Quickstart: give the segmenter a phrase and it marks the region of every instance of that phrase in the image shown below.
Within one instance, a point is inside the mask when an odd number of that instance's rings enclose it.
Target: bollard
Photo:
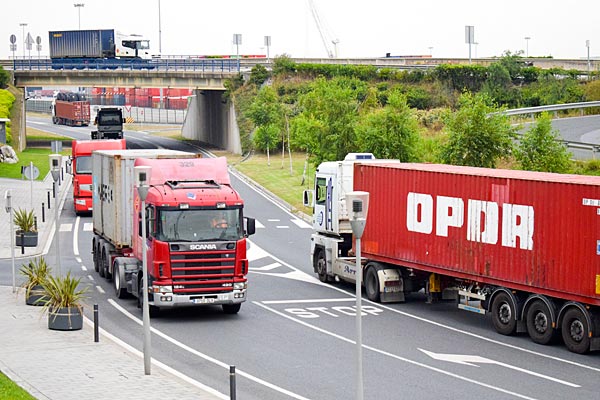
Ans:
[[[99,342],[99,333],[98,314],[98,304],[94,304],[93,308],[94,316],[94,342]]]
[[[56,198],[56,185],[53,185],[52,191],[53,193],[53,198]]]
[[[24,252],[24,233],[22,232],[20,233],[21,243],[21,253],[23,256]]]
[[[47,199],[48,201],[47,202],[49,211],[51,209],[50,202],[50,190],[47,190]]]
[[[45,204],[46,203],[42,202],[42,223],[46,222],[45,221]]]
[[[38,229],[37,216],[34,216],[34,225],[36,232]]]
[[[231,400],[235,400],[236,398],[236,383],[235,370],[235,366],[230,366],[230,398]]]

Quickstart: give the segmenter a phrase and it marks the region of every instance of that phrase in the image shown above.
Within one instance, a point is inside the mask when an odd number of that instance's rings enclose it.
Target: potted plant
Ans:
[[[48,300],[43,304],[44,310],[48,315],[48,328],[54,330],[78,330],[82,328],[83,318],[83,302],[87,291],[87,287],[80,289],[78,288],[81,278],[74,278],[69,272],[63,277],[57,277],[50,275],[42,285]]]
[[[26,305],[43,305],[46,300],[45,292],[43,287],[43,283],[48,277],[50,275],[51,269],[47,264],[43,256],[35,259],[30,260],[28,264],[24,264],[21,266],[20,273],[28,279],[21,285],[25,290]]]
[[[16,231],[16,246],[32,247],[36,247],[38,243],[38,235],[34,211],[32,210],[28,211],[24,209],[19,209],[15,211],[13,222],[18,228]]]

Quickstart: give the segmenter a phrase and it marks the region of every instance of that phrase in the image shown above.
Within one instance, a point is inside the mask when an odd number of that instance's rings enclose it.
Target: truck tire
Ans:
[[[330,281],[326,271],[327,259],[326,261],[325,249],[320,248],[317,253],[314,259],[314,269],[317,274],[320,281],[326,283]]]
[[[575,353],[582,354],[589,352],[590,346],[590,337],[589,339],[590,329],[588,320],[582,310],[577,307],[572,307],[566,311],[562,319],[561,330],[563,340],[568,350]]]
[[[544,345],[551,343],[555,337],[556,331],[553,327],[553,321],[551,311],[545,302],[539,299],[533,302],[527,311],[526,320],[527,331],[533,342]]]
[[[365,274],[364,283],[366,294],[368,299],[374,302],[380,302],[380,288],[379,290],[380,285],[377,271],[375,267],[367,267]]]
[[[125,297],[127,293],[126,286],[125,288],[121,287],[125,284],[124,271],[122,267],[116,261],[113,268],[114,274],[114,282],[115,294],[117,298],[121,299]]]
[[[97,244],[95,238],[93,238],[92,241],[92,254],[93,258],[94,270],[97,272],[99,272],[98,253],[98,249]]]
[[[505,335],[511,335],[515,333],[517,325],[516,318],[516,308],[510,296],[504,292],[500,292],[493,300],[491,309],[493,325],[498,333]]]
[[[236,303],[238,304],[223,304],[222,307],[224,313],[227,314],[236,314],[240,311],[241,307],[241,303]]]
[[[100,247],[98,249],[100,253],[98,257],[98,272],[100,277],[105,277],[105,270],[104,266],[105,260],[105,254],[104,250],[102,246],[98,246]]]

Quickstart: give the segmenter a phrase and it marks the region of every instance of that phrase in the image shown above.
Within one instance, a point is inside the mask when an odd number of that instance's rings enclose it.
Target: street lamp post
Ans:
[[[529,40],[532,38],[528,36],[524,38],[526,41],[526,55],[527,59],[529,57],[528,46]]]
[[[59,223],[59,216],[58,211],[60,200],[58,189],[58,182],[60,178],[60,171],[62,163],[62,156],[59,154],[49,154],[50,169],[54,182],[55,204],[54,206],[55,210],[55,219],[56,261],[58,273],[59,278],[61,276],[60,253],[60,246]]]
[[[144,366],[145,375],[151,375],[151,348],[150,325],[148,297],[148,279],[147,256],[147,248],[146,239],[147,235],[146,228],[146,217],[145,202],[149,189],[149,184],[152,170],[150,166],[135,166],[134,170],[136,187],[141,201],[142,229],[142,251],[143,273],[142,279],[143,281],[142,305],[143,309],[143,332],[144,340],[143,344]]]
[[[75,2],[74,7],[78,9],[78,29],[81,30],[80,18],[81,16],[81,8],[84,7],[84,3],[76,3]]]
[[[357,363],[357,373],[356,400],[362,400],[364,395],[362,355],[362,274],[361,243],[361,238],[365,228],[368,210],[369,196],[369,192],[355,191],[346,194],[346,204],[351,207],[350,218],[350,222],[353,233],[356,239],[356,278],[355,285],[356,307],[356,327]]]
[[[590,72],[591,68],[590,61],[590,40],[586,40],[587,54],[587,72],[588,80],[590,80]]]
[[[162,42],[161,38],[162,34],[161,27],[161,4],[160,0],[158,0],[158,14],[159,32],[159,55],[162,55]]]
[[[233,37],[233,44],[236,45],[236,55],[238,67],[238,72],[240,69],[240,64],[239,51],[239,47],[242,43],[242,35],[240,34],[234,34]]]
[[[29,24],[25,23],[21,23],[18,25],[22,27],[22,35],[23,41],[22,39],[23,49],[23,59],[25,59],[25,46],[26,48],[25,39],[25,27]]]
[[[9,213],[9,217],[11,244],[11,252],[12,274],[12,292],[15,293],[16,291],[15,265],[15,261],[14,248],[15,248],[14,241],[14,232],[13,234],[14,226],[13,216],[12,199],[12,194],[9,188],[5,193],[5,210]]]

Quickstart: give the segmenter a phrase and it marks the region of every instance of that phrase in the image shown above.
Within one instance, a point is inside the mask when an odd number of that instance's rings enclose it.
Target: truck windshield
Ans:
[[[75,170],[77,174],[91,174],[92,172],[92,160],[91,156],[80,156],[75,159],[77,160],[76,161]]]
[[[168,242],[179,241],[188,241],[192,242],[201,241],[230,240],[238,240],[243,237],[243,231],[241,221],[241,209],[179,209],[175,210],[169,209],[161,209],[158,214],[158,222],[156,238],[159,240]]]
[[[102,124],[120,124],[121,122],[121,117],[119,114],[115,113],[104,113],[106,114],[102,114],[99,118],[99,122]]]

